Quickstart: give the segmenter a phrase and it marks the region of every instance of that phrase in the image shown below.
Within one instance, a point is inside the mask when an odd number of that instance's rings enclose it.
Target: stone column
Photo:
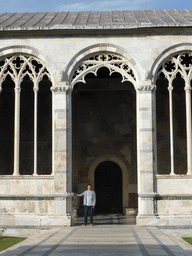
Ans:
[[[191,127],[192,129],[191,112],[191,88],[190,83],[186,83],[185,89],[186,101],[186,118],[187,136],[187,173],[188,175],[192,175],[192,134]]]
[[[170,82],[168,87],[169,95],[169,114],[170,130],[170,151],[171,167],[171,173],[169,174],[173,175],[175,174],[174,171],[174,135],[173,118],[173,97],[172,93],[173,91],[173,87],[171,83]]]
[[[38,175],[37,170],[37,121],[38,115],[37,117],[38,103],[38,92],[39,90],[38,85],[35,84],[33,89],[34,91],[34,171],[33,175],[35,176]]]
[[[52,88],[53,94],[53,105],[54,131],[54,143],[53,147],[54,153],[54,168],[53,173],[54,177],[55,205],[55,215],[56,217],[55,222],[57,225],[59,221],[61,225],[71,225],[72,216],[71,215],[71,161],[71,119],[69,110],[71,109],[71,91],[65,82],[59,82]]]
[[[13,175],[19,175],[19,161],[20,139],[20,95],[21,89],[19,84],[16,84],[15,87],[15,111],[14,128],[14,170]]]
[[[155,165],[156,167],[155,160],[156,159],[155,154],[156,150],[154,145],[155,141],[155,130],[156,132],[155,123],[155,86],[151,85],[149,81],[144,81],[143,84],[137,92],[137,137],[138,169],[138,208],[137,225],[146,225],[150,222],[152,217],[155,213],[155,207],[154,202],[155,192],[155,172],[156,174]]]

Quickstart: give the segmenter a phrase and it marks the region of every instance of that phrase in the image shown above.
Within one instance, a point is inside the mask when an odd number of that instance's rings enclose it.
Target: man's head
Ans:
[[[89,184],[88,183],[87,188],[89,191],[92,190],[92,186],[93,185]]]

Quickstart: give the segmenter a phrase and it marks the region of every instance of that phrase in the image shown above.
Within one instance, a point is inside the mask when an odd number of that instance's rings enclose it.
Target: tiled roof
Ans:
[[[51,29],[113,29],[147,27],[191,26],[192,26],[192,10],[142,10],[140,11],[113,11],[91,12],[53,12],[25,13],[8,13],[0,14],[0,30],[28,30]]]

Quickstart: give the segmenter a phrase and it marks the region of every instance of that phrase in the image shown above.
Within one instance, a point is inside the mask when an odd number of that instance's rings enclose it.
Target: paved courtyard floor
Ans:
[[[54,228],[47,230],[42,230],[39,234],[31,236],[24,241],[1,253],[0,255],[7,256],[125,256],[171,256],[183,256],[192,255],[192,246],[181,239],[181,236],[192,236],[192,231],[189,229],[184,229],[180,230],[176,229],[159,229],[155,227],[140,227],[130,224],[120,224],[116,223],[106,224],[99,223],[96,221],[94,226],[90,226],[88,225],[84,227],[76,222],[76,226],[63,228]]]

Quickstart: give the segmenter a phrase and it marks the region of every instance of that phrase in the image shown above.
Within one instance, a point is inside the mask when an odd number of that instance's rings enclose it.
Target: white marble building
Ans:
[[[192,45],[192,10],[175,11],[136,11],[61,13],[8,13],[0,15],[0,170],[0,226],[9,227],[69,226],[73,224],[73,216],[80,207],[80,203],[72,199],[71,192],[82,192],[88,183],[92,183],[97,195],[97,212],[126,212],[139,210],[136,219],[138,225],[192,226],[192,157],[191,113]]]

